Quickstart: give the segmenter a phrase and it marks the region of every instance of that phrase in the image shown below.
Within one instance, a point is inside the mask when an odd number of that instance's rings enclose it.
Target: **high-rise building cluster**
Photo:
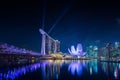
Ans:
[[[49,36],[46,32],[41,29],[39,29],[39,31],[42,35],[42,39],[41,48],[41,54],[44,55],[48,55],[48,54],[60,52],[60,41],[54,39]]]
[[[99,56],[110,57],[119,57],[120,55],[120,42],[116,42],[114,43],[107,43],[106,46],[105,46],[100,49],[101,55]]]

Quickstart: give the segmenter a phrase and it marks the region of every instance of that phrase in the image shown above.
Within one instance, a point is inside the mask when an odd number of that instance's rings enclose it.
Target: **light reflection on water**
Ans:
[[[75,75],[75,72],[78,76],[82,76],[81,75],[83,71],[83,68],[87,67],[86,66],[86,65],[85,61],[73,61],[69,64],[68,71],[73,75]]]
[[[1,80],[2,79],[8,79],[12,80],[16,78],[19,78],[21,76],[26,74],[26,73],[35,71],[36,69],[40,68],[40,64],[32,64],[32,65],[20,67],[11,69],[7,71],[3,72],[0,73]]]
[[[32,77],[32,72],[38,71],[39,72],[33,73],[34,74],[41,76],[42,79],[40,80],[44,80],[61,79],[67,79],[67,78],[69,75],[71,80],[75,75],[76,79],[85,79],[87,80],[92,79],[103,80],[107,79],[111,80],[116,79],[120,79],[119,77],[120,73],[120,63],[113,63],[103,62],[99,62],[96,60],[89,60],[91,61],[87,60],[54,60],[56,61],[50,60],[45,60],[47,61],[42,61],[38,63],[33,64],[26,66],[19,67],[15,68],[10,68],[6,70],[2,71],[0,69],[0,80],[4,80],[8,79],[12,80],[21,78],[21,76],[23,80],[25,75],[26,77],[26,74],[31,73],[31,75]],[[94,78],[91,78],[91,76],[94,76]],[[39,71],[37,70],[41,70]],[[27,77],[29,77],[28,75]],[[34,79],[34,76],[33,77]]]
[[[119,67],[120,63],[112,63],[102,62],[101,64],[103,72],[105,73],[108,78],[114,77],[114,79],[118,79],[116,80],[120,79],[120,75],[119,77],[120,73],[120,68]]]

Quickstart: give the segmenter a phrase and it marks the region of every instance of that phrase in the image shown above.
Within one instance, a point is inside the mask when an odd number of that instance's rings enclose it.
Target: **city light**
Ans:
[[[86,52],[83,52],[82,44],[78,44],[76,50],[74,46],[71,46],[71,49],[68,48],[69,53],[74,56],[78,56],[82,57],[85,56]]]

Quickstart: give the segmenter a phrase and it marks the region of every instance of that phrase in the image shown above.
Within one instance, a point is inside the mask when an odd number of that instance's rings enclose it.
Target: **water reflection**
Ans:
[[[115,79],[119,79],[120,68],[119,67],[120,63],[114,63],[102,62],[101,64],[103,72],[109,77],[107,78],[111,78],[111,76],[114,76]]]
[[[98,72],[98,61],[96,60],[92,60],[88,62],[87,65],[87,69],[89,69],[89,72],[91,76],[93,73],[97,74]]]
[[[96,64],[98,64],[97,60],[87,61],[83,61],[85,60],[81,61],[75,61],[71,62],[68,68],[68,71],[71,72],[72,75],[78,74],[76,75],[81,76],[83,72],[83,70],[87,70],[87,73],[88,71],[91,76],[93,73],[96,73],[97,75],[98,71],[98,65]]]
[[[84,65],[85,66],[84,62],[71,62],[68,68],[68,71],[71,72],[72,75],[75,75],[75,73],[79,76],[81,76],[83,69]]]
[[[56,61],[48,60],[50,61],[46,61],[50,64],[46,64],[44,61],[41,65],[42,70],[42,74],[43,80],[49,80],[54,79],[58,79],[60,72],[60,67],[62,66],[63,60],[54,60]]]
[[[26,74],[26,73],[35,71],[37,68],[40,68],[40,64],[38,63],[39,64],[34,64],[27,66],[20,67],[18,68],[14,68],[7,71],[1,72],[0,74],[0,78],[2,79],[6,79],[4,80],[8,79],[12,80],[16,78],[19,78],[21,76]]]
[[[118,75],[118,67],[116,67],[114,71],[114,76],[117,80],[119,76]]]
[[[25,74],[30,73],[36,71],[37,69],[41,69],[41,71],[43,79],[41,80],[47,80],[51,79],[55,77],[57,80],[60,72],[60,67],[61,67],[63,62],[61,61],[63,60],[58,60],[54,61],[50,60],[48,61],[42,61],[39,63],[33,64],[26,66],[16,68],[8,69],[4,71],[0,72],[0,80],[5,79],[5,80],[8,79],[12,80],[17,79],[22,76],[27,75]]]
[[[34,74],[42,77],[42,79],[40,80],[51,80],[55,79],[55,80],[67,78],[69,76],[70,76],[71,80],[73,76],[74,77],[77,79],[85,79],[85,80],[89,78],[93,80],[93,79],[97,80],[95,79],[99,80],[99,76],[100,78],[100,80],[104,80],[107,79],[111,80],[116,79],[120,79],[120,63],[113,63],[103,62],[99,62],[96,60],[87,60],[89,61],[85,60],[86,61],[82,60],[74,60],[76,61],[68,60],[45,60],[47,61],[42,61],[38,63],[25,66],[14,68],[7,68],[7,69],[3,71],[4,70],[0,70],[0,80],[12,80],[21,78],[22,76],[26,76],[27,73],[31,73],[31,77],[33,73]],[[91,76],[94,76],[94,78],[91,78]],[[25,79],[23,78],[22,78],[23,80]],[[72,76],[69,75],[74,75]],[[29,77],[28,75],[27,77]],[[33,77],[34,79],[34,76]]]

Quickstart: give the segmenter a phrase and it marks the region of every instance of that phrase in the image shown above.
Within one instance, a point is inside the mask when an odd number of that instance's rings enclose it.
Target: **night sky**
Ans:
[[[109,42],[120,41],[120,36],[119,38],[120,32],[120,3],[118,2],[112,2],[116,0],[114,0],[110,2],[104,1],[94,1],[88,0],[90,1],[84,0],[37,0],[30,1],[24,0],[18,0],[14,1],[8,0],[10,1],[0,2],[0,42],[5,42],[16,46],[25,48],[40,52],[41,42],[41,36],[38,30],[44,25],[44,29],[47,33],[50,31],[49,35],[58,40],[61,41],[61,51],[67,51],[67,48],[71,45],[75,45],[78,43],[89,44],[87,43],[98,41],[102,43],[107,42]],[[50,28],[53,27],[52,29]]]

